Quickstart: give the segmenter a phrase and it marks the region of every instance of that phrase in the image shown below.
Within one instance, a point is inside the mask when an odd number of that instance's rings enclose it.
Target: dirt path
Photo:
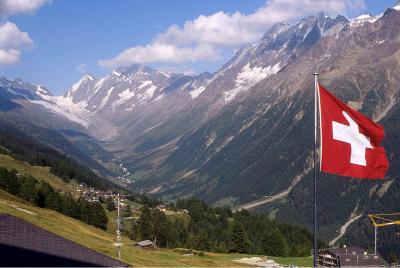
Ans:
[[[362,214],[358,214],[360,215],[351,216],[345,224],[340,228],[339,233],[336,237],[329,242],[329,245],[332,246],[346,233],[347,229],[352,223],[356,221],[360,218],[361,218]]]
[[[257,200],[247,203],[241,205],[236,208],[235,211],[238,211],[244,209],[249,210],[259,206],[263,204],[270,203],[275,201],[286,197],[290,192],[292,188],[291,185],[289,188],[283,191],[271,196],[267,196]]]
[[[302,173],[293,178],[292,182],[291,183],[287,189],[277,193],[273,195],[268,196],[237,206],[234,210],[234,211],[238,211],[243,209],[250,210],[254,208],[264,204],[273,202],[277,200],[282,199],[288,196],[288,195],[293,188],[295,186],[310,172],[311,172],[314,166],[313,161],[312,155],[309,155],[306,160],[307,164],[306,168],[304,169]]]

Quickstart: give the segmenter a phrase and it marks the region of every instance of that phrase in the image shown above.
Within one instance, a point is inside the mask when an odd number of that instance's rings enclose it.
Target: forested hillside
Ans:
[[[70,193],[58,193],[47,183],[43,181],[39,182],[34,178],[30,176],[17,176],[17,172],[15,170],[9,171],[4,168],[0,168],[0,189],[15,195],[28,202],[39,207],[51,209],[59,212],[63,214],[77,219],[105,230],[108,220],[104,210],[99,203],[90,203],[82,198],[75,200]]]
[[[66,181],[73,179],[77,181],[99,189],[122,189],[115,184],[99,176],[86,166],[79,164],[74,160],[55,149],[50,147],[31,137],[14,127],[13,126],[0,123],[0,145],[3,153],[9,154],[16,159],[27,162],[33,165],[48,166],[51,168],[51,172]]]
[[[177,217],[172,220],[157,209],[144,205],[141,210],[140,217],[133,226],[132,231],[133,239],[138,240],[150,239],[156,241],[158,246],[173,248],[184,248],[225,253],[241,253],[260,254],[274,256],[309,256],[312,245],[312,236],[307,230],[296,225],[290,225],[271,219],[265,215],[260,215],[246,211],[242,211],[233,213],[229,208],[211,207],[197,199],[178,199],[176,204],[170,204],[169,208],[178,211],[187,211],[188,217]]]

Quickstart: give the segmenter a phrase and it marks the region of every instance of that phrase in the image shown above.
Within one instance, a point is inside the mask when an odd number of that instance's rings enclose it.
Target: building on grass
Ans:
[[[157,204],[157,209],[162,212],[166,212],[167,208],[167,206],[163,204],[159,204],[158,206]]]
[[[370,254],[364,249],[360,247],[356,246],[351,247],[335,248],[323,249],[319,250],[318,259],[318,266],[327,267],[385,267],[385,262],[382,257],[378,254]]]

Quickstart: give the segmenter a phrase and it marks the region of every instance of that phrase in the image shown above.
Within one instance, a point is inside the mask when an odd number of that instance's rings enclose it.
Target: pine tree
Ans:
[[[176,247],[183,247],[186,243],[188,239],[188,231],[183,220],[178,218],[178,219],[175,220],[174,225],[174,231],[175,229],[174,235],[175,243]]]
[[[274,227],[272,227],[266,230],[265,230],[263,234],[261,239],[263,251],[264,254],[271,256],[287,256],[288,254],[288,247],[287,243],[278,228]]]
[[[230,237],[230,244],[229,248],[230,252],[247,253],[249,252],[250,244],[250,242],[246,232],[242,224],[239,222],[235,220],[233,223],[231,232]]]
[[[204,229],[201,229],[198,234],[197,237],[197,242],[196,249],[204,251],[209,251],[211,245],[209,237],[207,233]]]
[[[89,224],[91,224],[95,226],[105,230],[107,227],[108,218],[107,217],[105,212],[103,208],[99,203],[95,202],[95,203],[90,204],[89,209],[90,207],[90,219]]]
[[[131,211],[131,207],[128,203],[125,208],[123,213],[123,217],[130,217],[132,213]]]
[[[144,205],[141,210],[141,215],[137,223],[138,225],[138,237],[143,240],[148,239],[152,240],[153,238],[153,226],[152,221],[151,212],[148,206]]]
[[[111,212],[115,210],[116,210],[116,208],[114,200],[112,198],[108,198],[106,201],[107,206],[107,210]]]
[[[33,177],[29,176],[27,177],[23,177],[19,180],[21,181],[20,188],[18,196],[27,201],[31,203],[36,203],[38,197],[38,193],[36,187],[37,182],[36,181]]]
[[[388,260],[389,264],[394,265],[396,265],[398,261],[397,258],[396,254],[393,252],[392,251],[389,255],[389,259]]]
[[[168,229],[172,228],[169,226],[167,218],[165,214],[156,209],[154,210],[153,210],[151,215],[152,217],[152,225],[153,229],[152,231],[153,235],[157,238],[157,245],[161,247],[166,247],[170,239],[170,230]]]

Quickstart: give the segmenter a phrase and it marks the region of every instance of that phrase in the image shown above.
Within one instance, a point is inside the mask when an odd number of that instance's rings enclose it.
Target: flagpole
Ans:
[[[318,119],[318,73],[314,73],[314,83],[315,87],[314,94],[314,248],[313,261],[314,267],[317,267],[318,252],[317,237],[317,165],[317,151]]]

